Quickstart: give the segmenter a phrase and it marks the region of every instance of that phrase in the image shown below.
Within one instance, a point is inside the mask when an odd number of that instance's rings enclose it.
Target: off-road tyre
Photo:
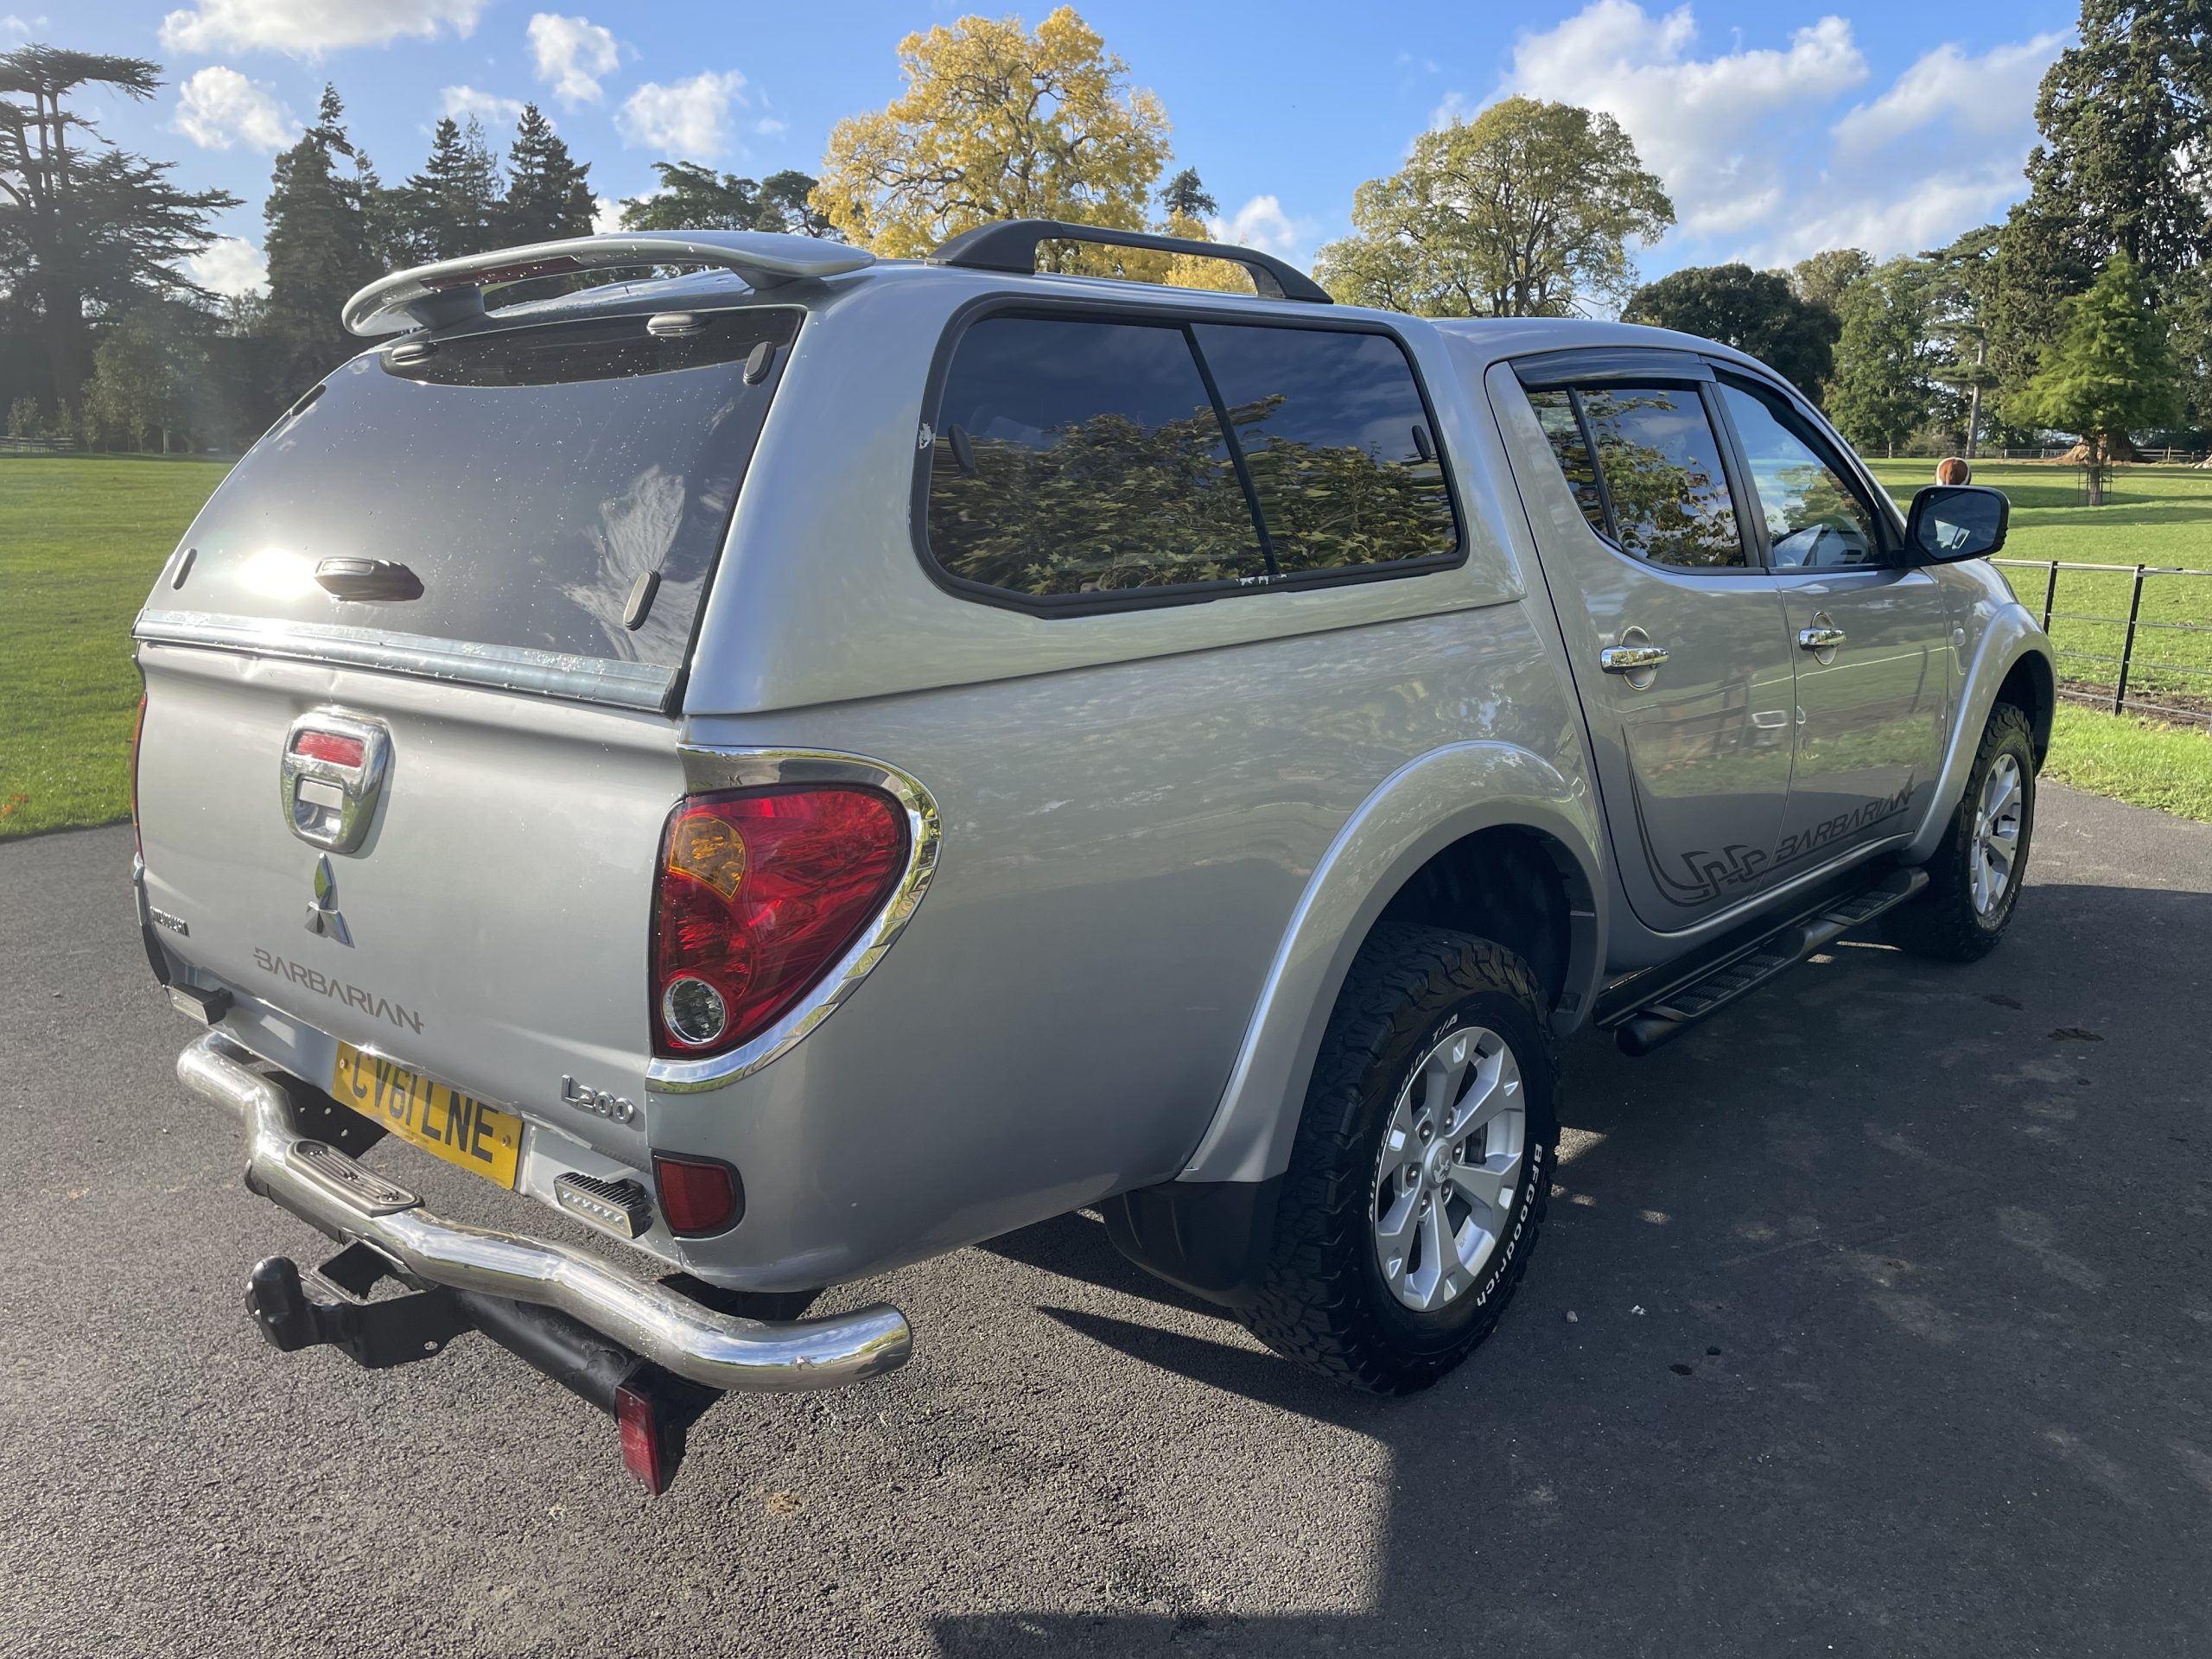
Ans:
[[[1537,980],[1526,961],[1497,943],[1445,930],[1391,924],[1377,927],[1357,955],[1324,1035],[1279,1198],[1272,1249],[1255,1296],[1239,1310],[1249,1328],[1274,1351],[1324,1376],[1379,1394],[1401,1395],[1427,1387],[1452,1370],[1493,1330],[1521,1280],[1545,1212],[1557,1139],[1558,1054]],[[1506,1039],[1520,1068],[1525,1103],[1522,1174],[1496,1247],[1465,1291],[1433,1313],[1408,1308],[1390,1291],[1376,1257],[1372,1218],[1377,1162],[1394,1106],[1425,1055],[1457,1026],[1489,1028]]]
[[[2014,704],[1999,703],[1991,712],[1960,801],[1937,849],[1926,864],[1929,884],[1913,899],[1887,912],[1880,923],[1883,938],[1908,953],[1934,960],[1963,963],[1985,957],[2000,942],[2016,912],[2031,849],[2036,809],[2036,768],[2031,728],[2027,715]],[[1986,915],[1977,910],[1973,893],[1977,819],[1986,780],[2007,754],[2018,768],[2024,799],[2012,869],[1997,903]]]

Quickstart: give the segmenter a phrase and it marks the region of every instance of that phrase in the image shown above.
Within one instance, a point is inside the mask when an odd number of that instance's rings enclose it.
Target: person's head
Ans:
[[[1956,456],[1946,458],[1940,462],[1936,472],[1936,481],[1942,486],[1965,486],[1971,482],[1971,467],[1964,459]]]

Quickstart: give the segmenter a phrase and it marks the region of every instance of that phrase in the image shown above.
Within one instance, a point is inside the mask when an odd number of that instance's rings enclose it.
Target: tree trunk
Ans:
[[[1982,387],[1978,383],[1970,389],[1969,414],[1963,455],[1969,461],[1976,457],[1982,397]]]

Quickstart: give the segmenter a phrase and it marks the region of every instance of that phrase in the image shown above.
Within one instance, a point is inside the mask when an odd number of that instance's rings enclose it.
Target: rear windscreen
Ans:
[[[657,317],[652,333],[644,315],[527,327],[433,343],[407,341],[346,363],[281,419],[228,475],[187,537],[194,555],[179,591],[157,588],[155,604],[264,624],[395,635],[679,669],[773,389],[803,315],[792,308],[763,308]]]

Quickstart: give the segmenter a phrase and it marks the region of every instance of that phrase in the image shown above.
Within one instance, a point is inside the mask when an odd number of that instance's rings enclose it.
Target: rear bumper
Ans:
[[[718,1389],[757,1392],[811,1390],[842,1386],[894,1370],[910,1356],[912,1333],[902,1313],[880,1304],[830,1319],[773,1324],[717,1313],[663,1286],[629,1276],[588,1254],[559,1243],[442,1219],[426,1211],[418,1199],[330,1146],[301,1135],[284,1090],[250,1066],[253,1056],[213,1032],[186,1046],[178,1061],[178,1077],[190,1090],[232,1111],[241,1121],[248,1144],[247,1185],[341,1243],[364,1242],[390,1257],[413,1280],[557,1309],[671,1372]]]

